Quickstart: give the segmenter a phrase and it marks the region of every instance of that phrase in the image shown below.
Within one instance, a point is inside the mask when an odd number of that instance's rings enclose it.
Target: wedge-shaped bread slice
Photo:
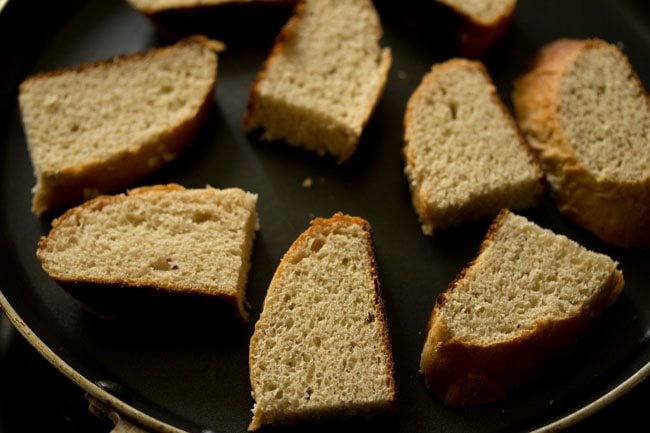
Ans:
[[[152,290],[178,294],[218,297],[235,306],[242,319],[247,320],[247,313],[244,308],[245,290],[257,220],[256,209],[257,196],[235,188],[220,190],[208,187],[203,189],[186,189],[174,183],[163,186],[143,187],[115,196],[100,196],[68,211],[53,221],[50,233],[39,241],[37,256],[46,272],[64,287],[75,285],[91,291],[106,286],[114,286],[115,290]],[[92,293],[86,293],[82,298],[92,298]]]
[[[396,399],[392,354],[374,257],[370,226],[365,220],[338,213],[329,219],[316,218],[309,229],[295,241],[283,258],[270,284],[261,314],[250,343],[250,376],[255,404],[249,430],[254,430],[265,424],[291,424],[299,421],[365,415],[391,409]]]
[[[514,102],[520,125],[528,142],[541,162],[553,195],[561,212],[605,241],[625,247],[650,247],[650,98],[626,58],[615,46],[600,40],[559,40],[543,48],[529,71],[515,83]]]
[[[19,102],[30,155],[37,181],[33,191],[32,210],[39,214],[49,209],[77,204],[100,193],[117,190],[175,158],[203,123],[213,100],[217,63],[216,51],[222,49],[222,44],[196,35],[168,47],[28,77],[20,86]]]
[[[543,366],[566,351],[582,336],[590,322],[601,315],[606,306],[615,300],[624,285],[622,273],[617,268],[617,262],[604,255],[592,252],[563,236],[542,228],[522,217],[504,210],[497,217],[488,232],[475,259],[438,298],[430,319],[420,365],[428,387],[448,405],[478,404],[503,399],[516,387],[535,377]]]
[[[449,8],[461,17],[461,21],[458,36],[458,43],[461,56],[477,56],[483,53],[501,38],[507,29],[516,7],[516,0],[476,0],[472,1],[462,0],[435,0],[440,4]]]
[[[246,130],[264,128],[263,138],[268,140],[283,139],[290,145],[303,147],[321,154],[328,152],[343,161],[350,157],[356,149],[361,134],[383,90],[391,62],[390,49],[380,49],[378,42],[382,32],[379,18],[370,0],[305,0],[298,4],[295,14],[283,29],[269,57],[252,86],[248,110],[244,123]]]
[[[433,66],[409,100],[405,116],[404,156],[406,161],[405,169],[412,195],[412,201],[422,223],[423,233],[431,235],[434,229],[456,226],[468,221],[495,216],[501,208],[521,209],[538,203],[543,192],[542,173],[526,147],[511,117],[499,98],[487,72],[481,63],[460,59],[454,59]]]

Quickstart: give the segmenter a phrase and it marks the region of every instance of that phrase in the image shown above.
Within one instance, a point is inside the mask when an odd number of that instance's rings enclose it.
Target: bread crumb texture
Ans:
[[[650,248],[650,100],[644,87],[626,58],[616,46],[597,39],[589,40],[560,39],[545,46],[534,61],[530,70],[516,81],[513,99],[519,122],[528,142],[538,157],[560,211],[605,241],[624,247]]]
[[[203,37],[190,37],[171,46],[91,64],[60,70],[28,77],[20,86],[19,102],[30,155],[37,181],[34,191],[34,210],[39,213],[61,204],[75,204],[82,201],[82,189],[96,189],[103,192],[125,186],[130,181],[156,169],[169,160],[174,159],[198,127],[196,123],[211,99],[216,77],[217,58],[213,50],[215,44]]]
[[[487,72],[481,63],[457,59],[433,66],[409,100],[405,117],[405,171],[412,193],[414,206],[423,225],[423,232],[430,235],[435,228],[447,228],[480,218],[493,217],[504,207],[519,209],[531,206],[538,202],[543,192],[542,172],[527,149],[512,119],[500,100]]]
[[[263,128],[263,138],[269,140],[283,139],[290,145],[303,147],[321,154],[330,153],[343,162],[355,151],[361,133],[383,90],[391,60],[389,49],[380,49],[379,42],[382,32],[378,15],[370,0],[306,0],[299,3],[295,14],[283,29],[269,58],[252,87],[245,127],[249,130]]]
[[[559,86],[559,118],[567,139],[574,147],[578,158],[594,176],[597,180],[608,179],[624,182],[640,180],[650,181],[650,105],[646,95],[636,78],[631,76],[631,69],[625,58],[613,45],[602,44],[580,52],[569,67]]]
[[[297,421],[369,414],[391,408],[396,398],[392,357],[382,302],[379,292],[369,224],[361,219],[338,214],[330,219],[315,219],[310,228],[297,239],[283,258],[270,285],[261,315],[250,343],[250,374],[255,404],[250,429],[254,430],[264,424],[291,424]]]
[[[64,282],[90,282],[110,285],[151,287],[171,292],[186,293],[191,292],[230,298],[236,302],[243,317],[247,317],[243,307],[247,275],[257,219],[256,214],[257,196],[235,188],[220,190],[208,187],[204,189],[185,189],[177,185],[136,188],[125,195],[101,196],[67,212],[53,222],[51,232],[40,240],[37,256],[46,272],[56,280]]]
[[[487,234],[475,259],[438,298],[430,319],[420,365],[429,389],[448,405],[478,404],[504,399],[516,387],[535,378],[546,364],[567,352],[581,337],[591,322],[602,314],[606,306],[615,300],[624,286],[623,275],[617,268],[618,263],[607,256],[590,251],[564,236],[556,234],[504,209],[497,217]]]
[[[553,320],[559,321],[578,314],[599,292],[616,269],[617,263],[605,255],[591,252],[566,237],[541,228],[520,216],[510,214],[493,234],[476,260],[461,279],[447,293],[440,312],[453,337],[479,344],[492,344],[512,339],[530,332],[540,323]]]

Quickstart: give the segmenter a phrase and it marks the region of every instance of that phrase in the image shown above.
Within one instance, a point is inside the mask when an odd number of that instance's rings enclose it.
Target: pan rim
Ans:
[[[37,351],[44,358],[71,381],[94,397],[107,404],[119,413],[144,426],[162,432],[181,433],[185,431],[168,424],[137,409],[107,392],[82,375],[60,357],[37,336],[20,316],[0,290],[0,308],[14,327]],[[620,398],[650,376],[650,360],[633,374],[613,388],[593,401],[566,415],[532,431],[532,433],[547,433],[563,430],[594,414]]]
[[[76,370],[59,356],[36,335],[16,311],[1,290],[0,292],[0,308],[13,326],[41,356],[72,382],[91,395],[134,422],[157,431],[172,433],[184,433],[185,431],[168,424],[141,411],[128,404],[104,390]]]

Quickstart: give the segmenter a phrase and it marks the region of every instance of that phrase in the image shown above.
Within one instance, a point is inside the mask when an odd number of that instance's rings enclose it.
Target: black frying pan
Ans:
[[[400,155],[404,104],[432,63],[445,59],[446,53],[435,29],[416,29],[391,10],[380,8],[385,28],[384,43],[392,48],[394,61],[386,91],[355,155],[343,165],[279,143],[266,144],[244,135],[240,127],[251,81],[269,50],[279,26],[215,28],[213,34],[225,33],[230,49],[221,55],[215,111],[191,148],[176,161],[138,184],[176,182],[188,187],[237,186],[258,193],[261,230],[255,244],[247,297],[252,307],[251,323],[258,317],[268,283],[283,253],[314,216],[328,216],[339,210],[364,217],[374,226],[377,257],[396,360],[399,407],[396,419],[344,423],[359,430],[400,431],[513,431],[562,427],[582,418],[626,391],[650,373],[650,253],[610,247],[562,217],[550,200],[522,214],[533,220],[618,260],[625,274],[626,289],[601,320],[564,360],[505,402],[481,407],[450,410],[428,395],[417,369],[426,323],[436,296],[474,255],[489,222],[485,221],[424,237],[411,206]],[[75,382],[128,415],[151,427],[232,432],[246,430],[252,405],[248,377],[247,354],[251,330],[225,323],[210,313],[151,314],[120,321],[100,321],[89,315],[42,271],[34,255],[38,238],[47,232],[54,213],[39,219],[30,212],[31,188],[34,182],[16,104],[17,85],[27,74],[145,49],[158,44],[155,30],[147,20],[120,1],[92,2],[39,2],[31,0],[12,0],[0,16],[0,59],[0,149],[1,185],[0,304],[12,321],[37,349]],[[643,1],[587,0],[521,1],[511,29],[502,42],[484,59],[505,101],[509,102],[511,83],[543,43],[562,37],[597,37],[621,43],[644,84],[650,86],[650,5]],[[122,385],[111,389],[117,399],[93,384],[104,379]],[[307,176],[315,181],[311,190],[300,186]],[[336,424],[314,428],[322,430],[342,427]]]

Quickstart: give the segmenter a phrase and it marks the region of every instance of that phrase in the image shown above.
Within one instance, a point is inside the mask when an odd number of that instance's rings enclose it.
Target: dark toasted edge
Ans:
[[[397,398],[397,390],[395,382],[395,371],[394,362],[385,305],[382,294],[381,286],[378,273],[378,269],[374,252],[374,244],[372,228],[369,222],[362,218],[348,215],[338,212],[330,218],[316,218],[311,222],[311,226],[297,239],[295,244],[304,242],[310,239],[322,229],[326,230],[330,227],[340,224],[347,225],[356,225],[361,226],[366,235],[366,249],[371,265],[371,273],[373,281],[375,298],[375,307],[377,315],[376,319],[381,322],[383,351],[386,357],[392,381],[390,385],[392,397],[390,403],[394,405]]]
[[[585,306],[575,315],[559,321],[545,321],[537,324],[535,328],[511,340],[485,345],[467,343],[454,339],[442,342],[437,348],[436,363],[432,372],[424,372],[427,388],[448,406],[459,406],[489,403],[505,399],[518,388],[536,379],[548,364],[561,362],[562,356],[567,354],[586,332],[591,323],[599,319],[607,306],[616,299],[624,284],[622,273],[616,268],[592,302]]]
[[[266,309],[269,296],[275,286],[275,282],[283,270],[284,266],[290,255],[316,235],[323,229],[327,229],[335,224],[360,225],[366,234],[366,247],[371,260],[371,276],[374,285],[376,318],[381,324],[382,331],[381,333],[383,352],[386,357],[391,380],[390,387],[389,411],[392,415],[396,411],[397,391],[395,379],[395,369],[391,343],[385,311],[385,305],[382,298],[377,266],[374,253],[374,246],[371,226],[367,220],[338,212],[330,218],[316,218],[312,220],[309,228],[300,234],[285,253],[272,278],[263,303],[262,311]],[[255,324],[255,329],[249,343],[249,378],[252,389],[257,380],[254,373],[253,364],[254,354],[258,352],[257,347],[258,337],[258,328],[262,326],[259,319]],[[264,419],[258,419],[255,424],[252,420],[247,430],[253,431],[265,424]],[[253,399],[255,399],[253,388]]]
[[[392,66],[393,61],[392,52],[389,47],[382,47],[380,43],[383,33],[382,21],[373,0],[367,0],[367,6],[375,16],[378,24],[375,36],[377,45],[379,52],[377,62],[377,69],[381,75],[380,82],[373,99],[368,101],[367,109],[361,123],[361,131],[356,144],[348,153],[340,155],[338,163],[342,163],[349,159],[356,151],[359,140],[369,121],[372,117],[383,96],[388,80],[388,75]]]
[[[166,301],[162,296],[168,295],[170,307],[176,297],[188,300],[197,299],[196,306],[202,301],[210,302],[214,298],[221,304],[233,309],[241,323],[248,322],[248,314],[245,308],[245,298],[240,302],[238,295],[234,294],[191,288],[176,284],[157,284],[153,281],[138,283],[130,283],[115,279],[89,278],[76,279],[47,271],[44,265],[43,251],[48,248],[48,244],[58,237],[57,227],[66,221],[86,211],[99,211],[107,205],[122,203],[136,196],[154,192],[163,194],[167,192],[188,190],[181,185],[170,183],[171,184],[139,187],[118,195],[101,195],[69,210],[52,221],[51,228],[47,236],[41,236],[38,242],[36,255],[41,266],[50,277],[80,302],[86,310],[100,317],[129,316],[140,313],[140,307],[145,307],[154,301],[160,300],[163,305]]]
[[[213,95],[215,83],[213,83],[194,117],[190,118],[165,134],[160,140],[151,142],[140,147],[137,153],[126,150],[107,159],[69,168],[52,174],[41,173],[39,180],[42,189],[39,195],[33,195],[32,210],[38,215],[46,211],[72,206],[82,203],[88,199],[84,191],[88,189],[94,190],[101,194],[112,193],[157,170],[169,162],[163,157],[159,158],[163,153],[171,154],[174,160],[197,134],[209,117],[214,105]],[[49,176],[53,176],[54,181],[51,186],[47,180]],[[151,158],[155,158],[156,164],[151,165]],[[165,146],[161,152],[160,147],[161,143]]]
[[[84,309],[93,315],[101,319],[127,319],[153,317],[171,315],[190,319],[199,315],[211,316],[217,321],[227,321],[225,316],[233,318],[232,322],[244,325],[247,321],[247,313],[241,310],[237,296],[224,293],[211,293],[199,290],[190,290],[186,288],[148,284],[126,284],[109,280],[75,280],[52,277],[57,284],[77,300]]]
[[[507,219],[512,213],[509,209],[503,208],[497,215],[489,227],[483,239],[475,256],[459,273],[449,284],[444,292],[437,296],[434,309],[431,314],[427,325],[426,334],[430,331],[432,323],[434,319],[434,315],[437,314],[437,309],[441,307],[445,303],[448,296],[465,277],[467,273],[477,262],[482,254],[493,241],[494,236],[503,225]]]
[[[371,273],[374,284],[376,319],[381,322],[381,329],[384,355],[386,356],[391,382],[389,385],[391,396],[389,402],[392,411],[396,411],[396,403],[398,392],[395,381],[395,369],[392,345],[390,337],[385,304],[382,294],[381,284],[379,278],[378,268],[375,255],[374,240],[371,224],[366,220],[358,217],[354,217],[337,212],[330,220],[332,223],[341,222],[360,225],[365,232],[367,237],[366,242],[367,253],[371,264]]]
[[[538,376],[542,368],[556,357],[569,351],[584,333],[590,324],[601,316],[607,306],[615,300],[624,286],[623,273],[616,267],[592,302],[582,308],[578,314],[560,321],[547,321],[537,324],[535,328],[510,340],[486,345],[467,343],[454,339],[439,341],[437,347],[437,368],[444,370],[444,374],[421,370],[428,389],[448,406],[459,406],[489,403],[505,399],[515,389]],[[427,324],[421,361],[421,368],[427,342],[440,310],[449,296],[480,258],[483,252],[491,243],[495,235],[512,212],[504,208],[497,216],[489,228],[474,259],[465,266],[444,292],[438,296]],[[450,391],[453,381],[468,377],[467,371],[473,372],[472,380],[467,380],[466,385],[470,389],[463,392]],[[514,365],[503,364],[504,359],[514,359]]]
[[[423,374],[425,383],[429,391],[435,394],[447,404],[446,399],[446,395],[447,389],[442,390],[438,389],[430,383],[429,372],[422,370],[422,363],[424,359],[426,345],[429,339],[429,335],[433,327],[437,320],[439,312],[445,303],[448,297],[462,280],[479,259],[483,251],[491,244],[496,233],[503,225],[506,219],[512,213],[507,209],[502,209],[489,227],[483,239],[475,256],[459,273],[448,285],[446,289],[437,296],[433,308],[429,317],[424,335],[424,341],[420,364],[420,372]]]
[[[46,211],[79,204],[87,200],[85,190],[93,190],[100,194],[112,193],[130,184],[140,178],[157,170],[168,162],[162,154],[168,153],[174,160],[197,134],[209,117],[214,105],[214,94],[217,78],[218,57],[214,54],[211,59],[214,63],[214,73],[211,85],[206,91],[202,101],[196,112],[177,125],[173,125],[154,141],[150,141],[140,146],[136,152],[126,149],[105,159],[92,161],[55,172],[43,172],[38,175],[37,183],[39,187],[38,194],[33,194],[32,211],[38,215]],[[180,41],[175,45],[107,60],[39,74],[29,77],[21,84],[21,90],[32,81],[103,66],[117,62],[141,60],[152,55],[172,55],[175,50],[187,44],[198,44],[215,53],[224,47],[221,42],[209,40],[203,36],[193,36]]]

